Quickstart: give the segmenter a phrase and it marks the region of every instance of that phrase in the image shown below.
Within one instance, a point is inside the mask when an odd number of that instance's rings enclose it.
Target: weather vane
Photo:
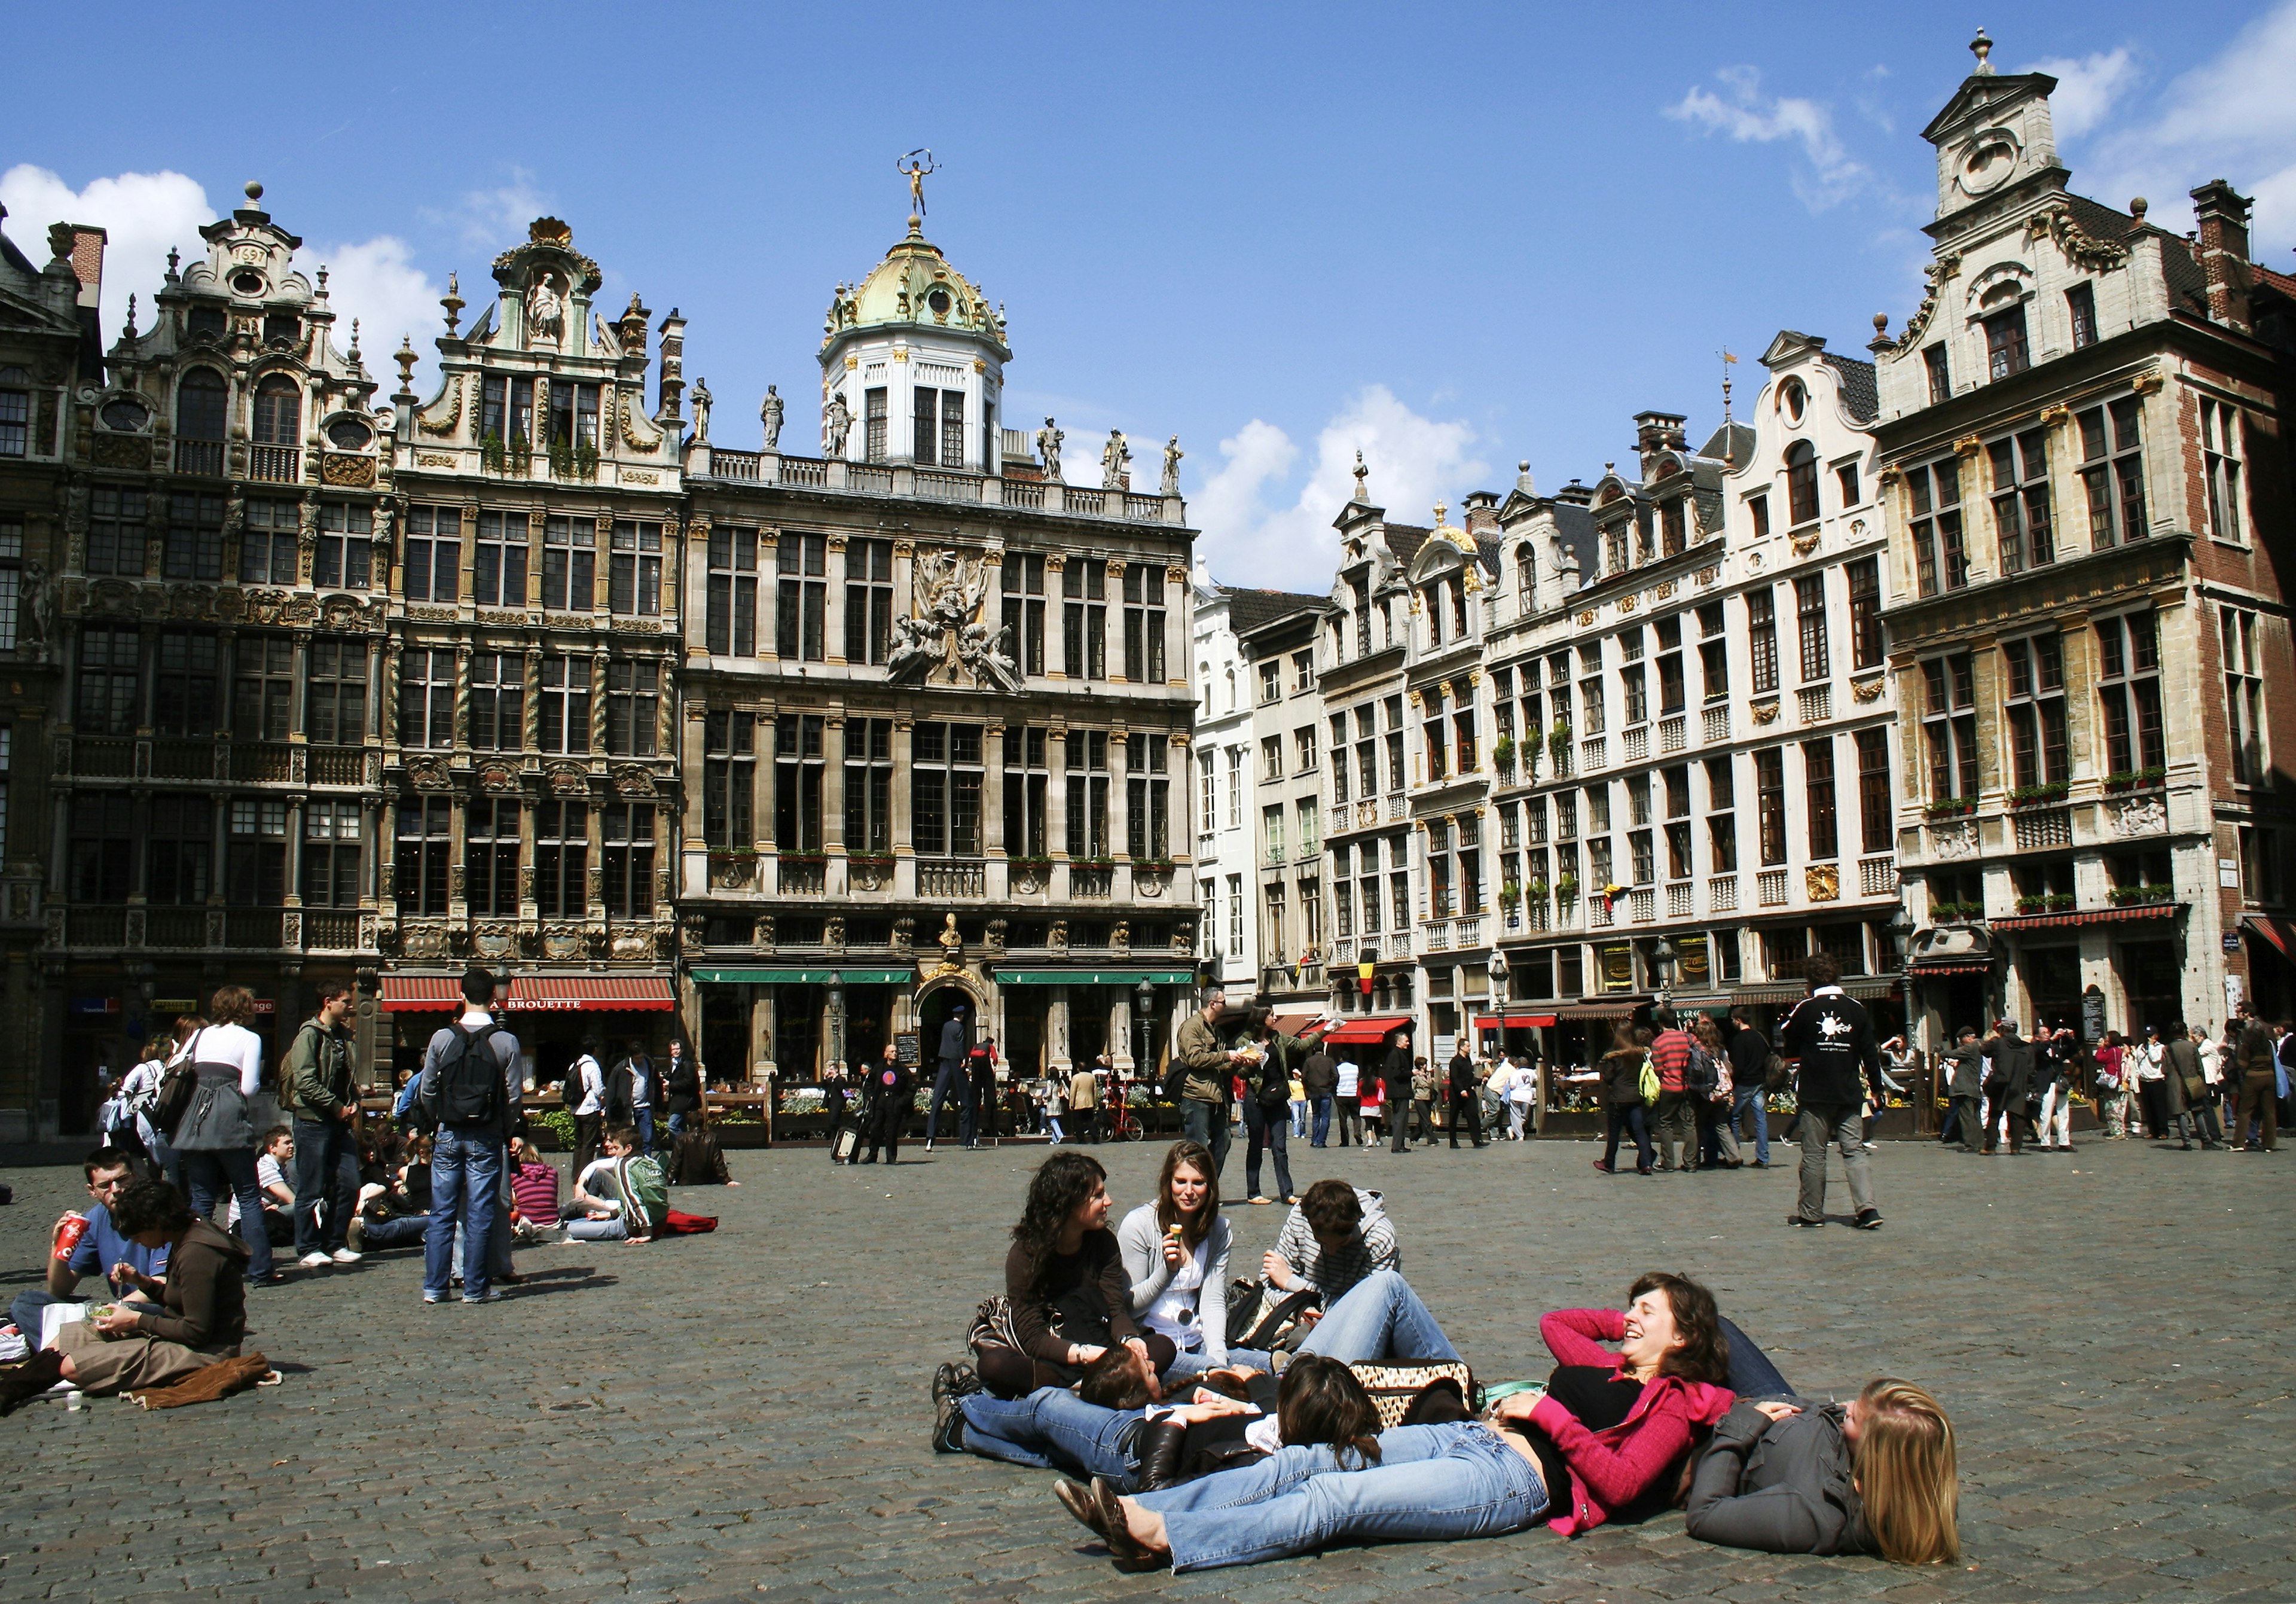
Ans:
[[[908,178],[912,193],[913,208],[920,220],[926,212],[922,196],[922,178],[937,170],[930,148],[921,147],[897,159],[896,169]]]

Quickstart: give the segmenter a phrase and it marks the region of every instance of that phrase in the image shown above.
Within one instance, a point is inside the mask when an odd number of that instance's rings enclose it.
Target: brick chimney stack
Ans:
[[[1668,450],[1686,454],[1685,415],[1652,411],[1636,414],[1636,440],[1641,478],[1644,483],[1652,481],[1657,458]]]
[[[1463,525],[1465,532],[1472,535],[1497,537],[1501,532],[1496,508],[1498,498],[1495,491],[1479,490],[1467,495],[1463,501]]]
[[[2226,181],[2218,178],[2190,191],[2198,226],[2197,259],[2205,277],[2211,319],[2244,331],[2251,327],[2248,266],[2251,199],[2239,195]]]
[[[100,226],[59,223],[49,229],[52,254],[70,260],[79,286],[77,303],[79,307],[93,308],[99,307],[104,251],[108,238],[107,231]]]

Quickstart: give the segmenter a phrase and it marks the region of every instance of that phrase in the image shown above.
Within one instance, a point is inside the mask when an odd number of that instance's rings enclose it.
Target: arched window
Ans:
[[[225,379],[211,368],[193,367],[185,374],[179,385],[176,430],[178,439],[220,441],[226,437],[228,390]]]
[[[292,378],[283,374],[275,374],[260,381],[254,399],[253,440],[256,444],[290,446],[299,444],[299,388]]]
[[[1818,475],[1814,449],[1808,441],[1797,441],[1787,450],[1786,458],[1790,525],[1797,527],[1815,521],[1819,517]]]

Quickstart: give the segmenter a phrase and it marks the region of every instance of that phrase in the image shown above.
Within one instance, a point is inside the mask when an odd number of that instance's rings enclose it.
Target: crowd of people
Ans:
[[[941,1364],[934,1378],[932,1447],[1064,1474],[1054,1490],[1063,1509],[1098,1534],[1120,1569],[1193,1571],[1308,1553],[1341,1542],[1498,1537],[1543,1523],[1562,1537],[1680,1509],[1693,1538],[1778,1552],[1867,1553],[1913,1565],[1956,1559],[1958,1479],[1953,1427],[1933,1396],[1903,1379],[1874,1378],[1845,1404],[1805,1400],[1695,1279],[1665,1271],[1638,1277],[1620,1309],[1559,1309],[1539,1322],[1553,1363],[1544,1380],[1485,1388],[1403,1273],[1403,1249],[1378,1193],[1329,1178],[1308,1188],[1251,1281],[1228,1279],[1234,1236],[1221,1209],[1217,1154],[1186,1139],[1167,1152],[1153,1196],[1111,1226],[1106,1171],[1088,1154],[1056,1151],[1034,1173],[1006,1261],[1004,1296],[984,1302],[967,1338],[972,1358]]]

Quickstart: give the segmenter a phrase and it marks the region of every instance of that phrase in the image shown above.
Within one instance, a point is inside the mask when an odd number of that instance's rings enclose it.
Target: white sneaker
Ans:
[[[332,1262],[338,1264],[349,1264],[360,1262],[363,1256],[361,1253],[352,1250],[348,1247],[335,1250],[332,1255]]]
[[[329,1267],[333,1262],[326,1253],[315,1251],[302,1256],[299,1261],[299,1266],[308,1270],[324,1269]]]

